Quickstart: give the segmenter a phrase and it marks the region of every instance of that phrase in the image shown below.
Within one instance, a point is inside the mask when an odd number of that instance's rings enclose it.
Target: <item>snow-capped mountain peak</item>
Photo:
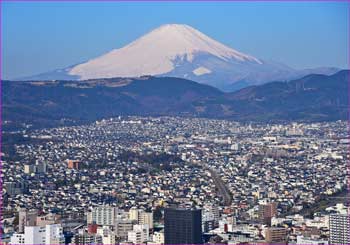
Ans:
[[[324,69],[296,70],[285,65],[271,61],[262,60],[240,52],[225,45],[211,38],[190,26],[181,24],[166,24],[155,29],[127,45],[90,60],[84,63],[25,78],[25,80],[80,80],[100,78],[125,77],[138,77],[144,75],[149,75],[179,77],[193,80],[202,83],[214,86],[223,90],[232,91],[253,84],[260,84],[271,81],[295,79],[311,73],[326,74],[330,75],[337,71],[337,68]]]
[[[234,58],[241,61],[253,61],[259,63],[259,60],[251,56],[241,53],[218,42],[188,25],[182,24],[167,24],[161,26],[126,46],[125,48],[130,47],[141,46],[153,43],[160,45],[158,52],[162,52],[172,56],[183,55],[188,55],[187,59],[191,61],[195,52],[206,52],[221,58]]]
[[[256,58],[239,52],[220,43],[191,27],[187,25],[173,24],[169,24],[161,26],[122,48],[115,49],[106,54],[74,67],[70,70],[69,74],[77,76],[81,79],[85,79],[107,77],[125,77],[147,75],[158,75],[167,73],[175,69],[174,60],[178,59],[185,61],[192,62],[196,54],[209,54],[224,60],[234,59],[238,62],[252,62],[260,65],[262,62]]]

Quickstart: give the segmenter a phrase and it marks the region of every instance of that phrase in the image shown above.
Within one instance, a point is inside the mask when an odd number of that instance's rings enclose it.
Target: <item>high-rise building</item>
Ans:
[[[38,211],[36,210],[31,210],[21,209],[19,212],[19,226],[18,231],[19,233],[23,233],[24,232],[25,226],[36,226],[37,224]]]
[[[115,224],[115,229],[116,235],[122,239],[127,239],[128,235],[128,232],[133,230],[133,225],[137,222],[133,220],[123,219],[118,219]]]
[[[52,225],[40,226],[25,226],[24,233],[20,234],[21,233],[16,233],[12,235],[10,242],[10,244],[64,244],[65,240],[62,227],[60,224],[50,224]]]
[[[331,214],[330,217],[330,244],[350,244],[350,218],[349,214]]]
[[[149,229],[153,229],[153,213],[151,212],[146,212],[146,211],[142,209],[138,209],[134,207],[129,210],[129,219],[137,221],[137,223],[141,225],[146,224],[148,225]]]
[[[45,234],[46,238],[46,244],[64,244],[65,240],[63,233],[63,229],[61,225],[62,224],[50,224],[52,225],[47,225],[45,226],[46,228]]]
[[[129,219],[132,220],[138,220],[139,209],[135,208],[137,207],[132,207],[131,209],[130,207],[129,214]]]
[[[164,232],[165,244],[202,244],[202,219],[201,210],[197,209],[168,208],[167,208],[164,214]]]
[[[219,222],[220,213],[218,208],[217,205],[211,204],[212,203],[208,203],[206,204],[205,204],[202,210],[202,229],[203,233],[210,232],[208,231],[212,230],[218,226]]]
[[[202,229],[203,233],[206,233],[214,229],[215,227],[215,225],[214,220],[210,220],[206,219],[202,221]]]
[[[101,236],[102,238],[102,244],[117,244],[118,242],[118,238],[115,232],[110,229],[111,228],[105,227],[100,227],[98,228],[97,229],[97,234]]]
[[[116,217],[118,210],[116,207],[106,206],[97,206],[99,207],[94,207],[91,213],[89,214],[88,215],[88,223],[106,226],[114,226],[115,224]]]
[[[259,221],[264,224],[271,225],[271,221],[272,217],[276,217],[277,215],[277,204],[273,202],[273,203],[260,204],[259,207]]]
[[[213,217],[214,220],[216,225],[217,225],[220,217],[220,213],[217,205],[211,204],[212,203],[208,203],[203,207],[202,216],[202,217],[207,215],[208,214]]]
[[[287,229],[283,227],[269,227],[266,231],[265,236],[265,240],[269,243],[274,243],[285,244],[287,240]]]
[[[135,225],[133,226],[133,230],[128,232],[128,241],[133,243],[135,244],[139,244],[146,243],[149,239],[149,229],[148,225],[144,224],[145,225]]]

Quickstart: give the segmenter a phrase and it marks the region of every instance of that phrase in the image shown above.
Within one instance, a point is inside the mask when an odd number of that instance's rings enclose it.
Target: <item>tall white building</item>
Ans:
[[[141,225],[143,224],[147,224],[149,228],[149,229],[153,229],[153,213],[151,212],[147,212],[141,209],[138,209],[134,207],[129,210],[129,219],[132,220],[136,221],[137,223]]]
[[[164,230],[158,232],[154,232],[153,234],[153,236],[152,243],[150,244],[154,244],[163,245],[164,243]]]
[[[210,204],[212,203],[208,203],[204,206],[203,211],[204,213],[208,213],[213,216],[213,217],[216,223],[217,222],[218,222],[220,218],[220,212],[217,206],[218,205]]]
[[[139,244],[147,242],[149,239],[149,228],[147,224],[142,224],[144,225],[135,225],[133,226],[133,230],[128,232],[128,241],[133,243],[135,244]]]
[[[330,244],[350,244],[350,218],[349,214],[331,214],[330,217]]]
[[[114,207],[106,206],[98,206],[100,207],[95,207],[89,215],[88,213],[88,223],[94,223],[98,225],[107,226],[111,226],[115,225],[115,222],[118,211],[118,208]]]
[[[105,244],[116,244],[117,242],[117,236],[115,232],[113,231],[108,227],[99,227],[97,230],[97,234],[101,236],[102,238],[102,243]]]
[[[130,220],[134,220],[138,221],[139,208],[138,210],[136,207],[132,207],[129,211],[129,218]]]
[[[10,242],[10,244],[64,244],[65,240],[64,238],[62,226],[59,224],[50,224],[52,225],[40,226],[25,226],[24,233],[22,234],[16,233],[12,235]]]
[[[65,241],[63,233],[63,229],[61,225],[62,224],[53,224],[49,225],[46,225],[46,233],[45,231],[46,239],[46,244],[64,244]]]
[[[213,213],[204,211],[202,213],[202,231],[205,233],[210,231],[214,229],[215,227],[215,222]]]
[[[119,219],[116,221],[115,228],[115,232],[117,236],[124,240],[125,238],[126,240],[128,236],[128,232],[133,230],[133,225],[134,225],[136,221],[131,220],[127,219]]]

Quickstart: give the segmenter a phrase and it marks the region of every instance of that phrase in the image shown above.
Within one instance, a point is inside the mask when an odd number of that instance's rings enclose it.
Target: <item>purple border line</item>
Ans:
[[[150,2],[148,3],[157,2],[169,3],[184,2],[192,3],[194,2],[198,3],[203,2],[213,2],[211,3],[220,2],[233,2],[248,3],[253,2],[251,3],[258,2],[281,2],[279,3],[287,2],[285,3],[291,2],[298,3],[319,2],[327,2],[331,3],[338,2],[350,2],[350,0],[0,0],[0,2],[24,2],[22,3],[31,2],[94,2],[98,3],[109,2]]]
[[[3,183],[2,174],[3,176],[2,167],[2,53],[3,55],[2,48],[2,2],[21,2],[25,3],[34,2],[38,3],[51,2],[94,2],[98,3],[102,2],[150,2],[148,3],[162,2],[166,3],[173,2],[236,2],[279,2],[293,2],[297,3],[318,2],[348,2],[348,14],[350,14],[350,0],[0,0],[0,195],[0,245],[2,244],[3,224]],[[347,120],[347,137],[350,141],[350,47],[350,16],[348,19],[348,70],[349,75],[348,78],[348,97]],[[347,184],[347,199],[350,200],[350,158],[349,160],[346,155],[347,165],[347,173],[348,177]],[[263,244],[279,245],[278,243],[258,243]],[[348,147],[348,154],[350,154],[350,144]],[[38,245],[36,244],[25,244],[28,245]],[[55,244],[49,244],[52,245],[57,245]],[[348,218],[350,219],[350,215]]]
[[[347,137],[349,141],[350,139],[350,47],[350,15],[349,17],[350,11],[350,2],[348,2],[348,31],[348,57],[348,83],[348,110],[347,125],[348,123],[347,132]],[[348,145],[348,151],[346,155],[345,156],[345,161],[347,161],[347,166],[346,173],[348,177],[347,182],[347,190],[346,199],[349,203],[350,197],[350,191],[349,193],[350,187],[350,156],[348,159],[347,155],[350,155],[350,145]],[[350,216],[348,212],[348,222],[350,222]],[[350,237],[350,232],[349,230],[347,236]]]
[[[1,193],[0,200],[0,242],[2,245],[3,227],[3,181],[2,177],[3,173],[2,168],[2,54],[3,56],[2,47],[2,23],[3,25],[2,18],[2,0],[0,0],[0,195]]]

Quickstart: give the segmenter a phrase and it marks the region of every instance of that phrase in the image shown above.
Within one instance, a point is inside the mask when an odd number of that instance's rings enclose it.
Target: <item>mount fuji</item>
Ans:
[[[116,49],[80,64],[25,78],[20,80],[84,80],[101,78],[124,77],[138,77],[147,75],[158,76],[167,76],[185,78],[216,87],[226,91],[232,91],[250,85],[256,85],[271,81],[296,79],[311,73],[330,75],[340,70],[336,68],[321,68],[298,70],[276,62],[266,61],[238,51],[222,44],[188,25],[176,24],[163,25],[121,48]]]

